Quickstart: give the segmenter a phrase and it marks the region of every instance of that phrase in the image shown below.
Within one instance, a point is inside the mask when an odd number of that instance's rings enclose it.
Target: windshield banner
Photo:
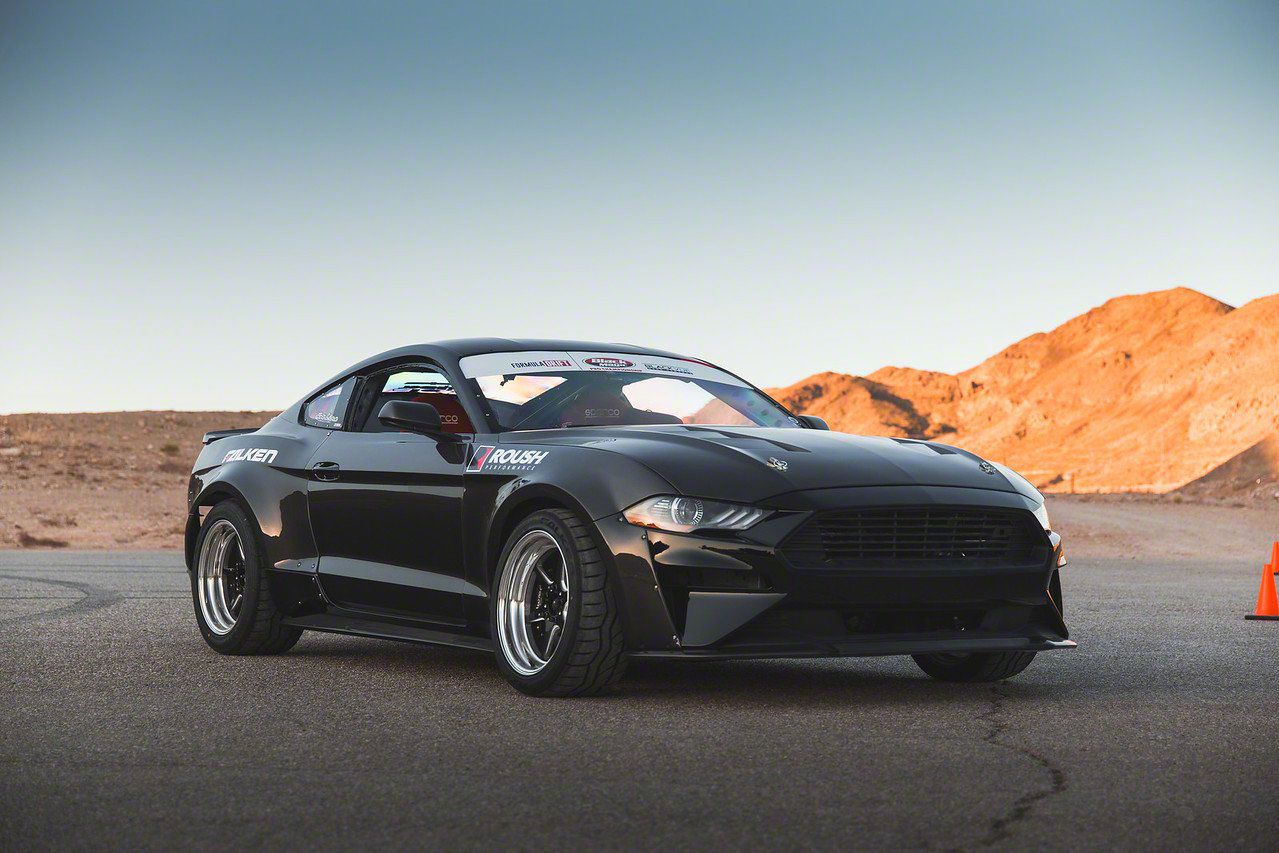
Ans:
[[[746,383],[716,368],[694,361],[650,355],[602,352],[526,351],[522,352],[494,353],[464,357],[459,363],[466,378],[515,374],[582,372],[611,372],[644,373],[674,378],[706,380],[741,387],[749,387]]]

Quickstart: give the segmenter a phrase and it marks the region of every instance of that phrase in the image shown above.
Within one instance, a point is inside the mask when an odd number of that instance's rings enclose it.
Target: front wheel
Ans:
[[[490,611],[499,669],[516,688],[530,695],[563,696],[591,695],[606,690],[619,680],[625,667],[624,646],[618,605],[602,557],[591,534],[589,523],[568,510],[550,509],[533,513],[516,527],[507,540],[498,564]]]
[[[914,662],[928,675],[939,680],[955,682],[993,682],[1010,678],[1024,670],[1034,659],[1036,652],[992,652],[988,653],[941,653],[913,655]]]

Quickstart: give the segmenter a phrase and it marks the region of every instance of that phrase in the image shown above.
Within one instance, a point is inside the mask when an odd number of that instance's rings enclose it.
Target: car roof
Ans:
[[[535,351],[604,351],[684,358],[674,353],[626,343],[552,339],[513,339],[492,337],[488,338],[466,338],[441,341],[422,345],[449,351],[459,358],[472,355],[499,352]]]
[[[500,352],[539,351],[600,351],[639,355],[651,355],[685,359],[689,357],[667,351],[628,344],[552,339],[512,339],[495,338],[466,338],[424,343],[402,347],[377,354],[348,369],[348,374],[381,362],[408,357],[425,357],[455,368],[458,360],[468,356]]]
[[[510,338],[485,337],[453,339],[405,346],[379,353],[351,366],[315,388],[280,416],[295,420],[305,402],[350,375],[360,373],[383,363],[415,358],[427,359],[445,367],[447,372],[456,374],[460,372],[458,362],[468,356],[502,352],[545,351],[607,352],[636,355],[648,355],[696,361],[714,367],[710,362],[668,351],[624,343],[554,339]]]

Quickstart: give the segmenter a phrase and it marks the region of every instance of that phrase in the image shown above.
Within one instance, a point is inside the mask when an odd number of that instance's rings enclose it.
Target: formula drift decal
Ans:
[[[268,464],[274,461],[278,454],[278,450],[261,448],[242,448],[228,452],[223,459],[223,464],[235,461],[247,461],[264,463]]]
[[[466,468],[467,472],[505,472],[530,471],[535,468],[549,455],[549,451],[538,451],[515,448],[509,449],[498,449],[493,446],[481,445],[476,448],[475,454]]]

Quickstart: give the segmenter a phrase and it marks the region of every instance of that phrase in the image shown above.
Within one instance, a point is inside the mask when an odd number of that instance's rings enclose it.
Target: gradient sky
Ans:
[[[1116,295],[1186,284],[1236,305],[1279,289],[1279,3],[696,3],[142,3],[4,3],[0,19],[0,411],[284,407],[329,375],[376,351],[411,342],[474,335],[572,337],[648,344],[713,359],[761,384],[785,384],[822,369],[864,373],[890,363],[955,372]]]

